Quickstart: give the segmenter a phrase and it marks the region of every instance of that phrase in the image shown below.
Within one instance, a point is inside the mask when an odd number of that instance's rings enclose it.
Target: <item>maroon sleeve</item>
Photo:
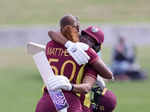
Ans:
[[[98,74],[93,67],[89,64],[88,63],[85,67],[85,70],[84,75],[87,75],[95,79],[97,78],[97,74]]]
[[[86,51],[90,58],[89,62],[90,64],[93,63],[98,60],[98,56],[96,52],[91,48],[90,48]]]

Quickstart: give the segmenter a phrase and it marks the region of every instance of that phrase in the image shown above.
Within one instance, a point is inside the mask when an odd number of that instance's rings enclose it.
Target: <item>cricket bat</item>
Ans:
[[[33,55],[41,51],[45,51],[46,46],[41,44],[38,44],[33,42],[29,42],[28,44],[27,42],[27,53],[31,55]]]
[[[44,83],[45,83],[46,86],[48,90],[48,92],[55,106],[57,111],[60,112],[67,112],[67,110],[68,104],[62,91],[63,90],[51,91],[49,90],[47,86],[49,79],[49,78],[54,76],[55,75],[46,57],[45,52],[45,46],[39,44],[33,43],[31,43],[31,42],[27,44],[27,52],[30,54],[32,54],[34,61],[39,71]]]

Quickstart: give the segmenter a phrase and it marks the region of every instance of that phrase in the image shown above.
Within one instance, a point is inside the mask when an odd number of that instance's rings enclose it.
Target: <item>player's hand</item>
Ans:
[[[76,62],[76,63],[80,65],[88,63],[88,61],[90,58],[86,52],[84,51],[88,50],[89,46],[86,44],[80,42],[74,43],[70,41],[67,41],[65,45],[65,47],[66,47],[68,52],[73,58]]]
[[[66,25],[62,30],[61,33],[62,31],[63,36],[64,36],[68,39],[73,42],[78,42],[79,40],[79,35],[78,30],[74,27],[70,25]]]
[[[68,78],[64,76],[60,75],[56,76],[54,76],[49,79],[47,86],[48,86],[48,90],[54,90],[61,89],[65,90],[70,91],[72,90],[72,86]]]
[[[106,85],[102,77],[98,75],[97,74],[97,78],[96,85],[97,85],[103,90],[106,86]]]

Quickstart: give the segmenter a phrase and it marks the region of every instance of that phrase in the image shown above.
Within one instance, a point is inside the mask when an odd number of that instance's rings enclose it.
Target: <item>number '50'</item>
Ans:
[[[72,60],[68,60],[66,61],[61,65],[60,74],[58,68],[56,66],[52,65],[51,66],[57,76],[59,74],[63,75],[64,73],[65,68],[67,64],[72,64],[72,72],[70,78],[69,79],[71,82],[74,77],[76,70],[76,66],[75,62],[73,62]],[[59,62],[59,59],[54,58],[50,58],[52,59],[49,59],[49,63],[55,63]]]

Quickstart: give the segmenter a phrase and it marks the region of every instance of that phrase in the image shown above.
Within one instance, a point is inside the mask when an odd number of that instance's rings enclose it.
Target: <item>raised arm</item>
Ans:
[[[48,36],[53,40],[63,45],[66,45],[64,44],[68,41],[60,32],[56,32],[51,30],[49,31],[48,32]]]
[[[65,43],[69,40],[73,42],[79,42],[79,36],[78,32],[76,28],[71,26],[72,25],[67,25],[61,30],[61,34],[60,32],[55,32],[51,30],[49,31],[48,32],[49,37],[51,37],[51,39],[63,45],[65,45]]]

